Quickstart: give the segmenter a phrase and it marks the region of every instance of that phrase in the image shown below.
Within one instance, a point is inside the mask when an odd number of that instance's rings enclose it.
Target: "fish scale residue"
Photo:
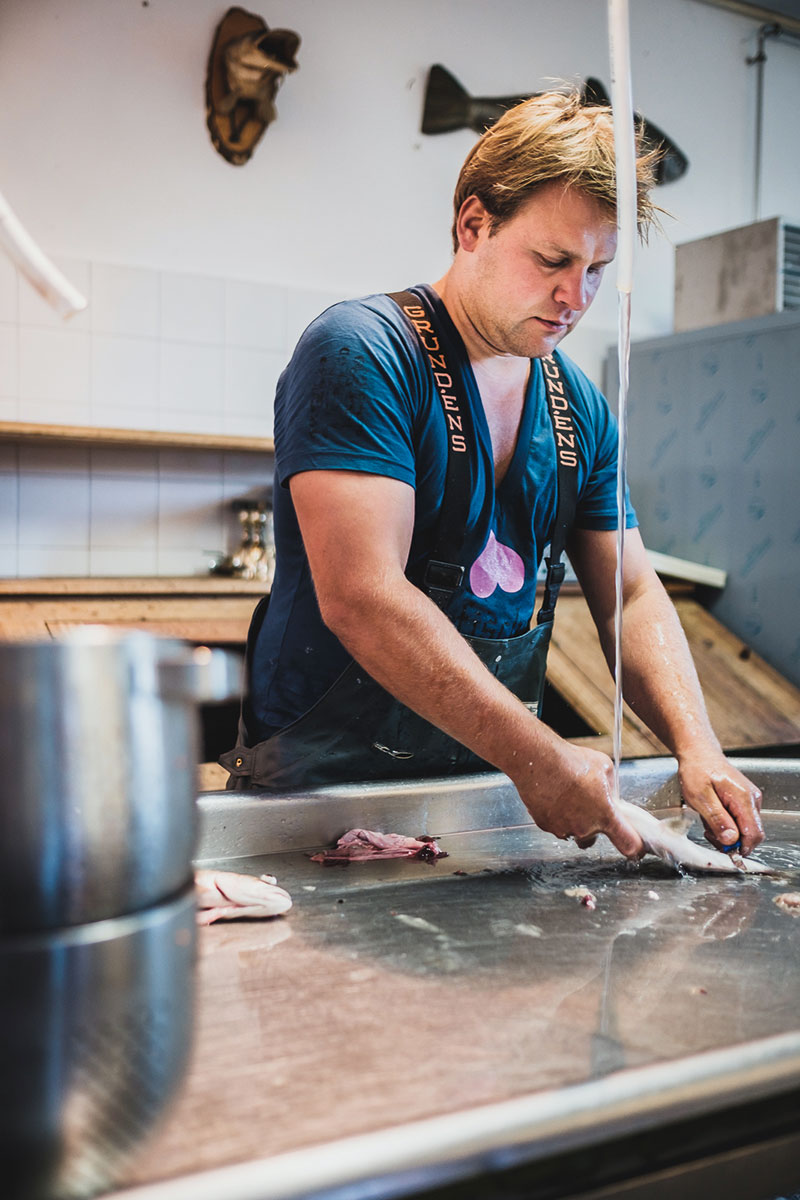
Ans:
[[[794,917],[800,917],[800,893],[792,892],[788,893],[784,893],[773,898],[773,903],[783,911]]]
[[[642,865],[621,858],[612,860],[608,858],[593,857],[588,853],[569,860],[543,860],[526,864],[522,872],[536,891],[563,891],[565,887],[590,885],[595,889],[604,885],[614,886],[622,880],[638,876]],[[657,868],[660,875],[665,869],[665,865],[654,859],[643,866]]]
[[[422,931],[434,934],[441,934],[442,932],[440,928],[423,918],[402,913],[397,913],[396,919],[410,927]]]
[[[766,842],[755,851],[762,860],[774,869],[783,872],[800,873],[800,847],[792,846],[786,843]]]

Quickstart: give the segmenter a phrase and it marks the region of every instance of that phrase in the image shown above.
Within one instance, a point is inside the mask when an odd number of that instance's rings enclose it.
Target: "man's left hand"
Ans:
[[[706,828],[706,837],[715,847],[726,850],[740,840],[742,856],[746,856],[765,839],[760,815],[762,798],[760,790],[726,759],[720,750],[679,759],[679,780],[684,801],[700,814]]]

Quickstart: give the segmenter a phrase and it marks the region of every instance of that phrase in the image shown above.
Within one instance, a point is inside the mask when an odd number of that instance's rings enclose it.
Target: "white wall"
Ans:
[[[247,165],[233,168],[213,150],[205,125],[204,78],[213,31],[228,4],[213,0],[1,0],[0,16],[0,188],[42,247],[64,260],[90,289],[109,272],[144,271],[159,280],[153,307],[139,312],[163,356],[163,289],[180,276],[183,289],[224,293],[243,280],[273,286],[284,305],[306,315],[333,297],[435,279],[448,265],[451,194],[458,170],[475,137],[469,130],[426,138],[419,131],[426,69],[440,61],[475,95],[523,94],[544,88],[550,78],[609,80],[605,2],[595,0],[407,0],[285,0],[250,4],[271,24],[300,33],[299,68],[277,95],[278,116]],[[676,140],[692,163],[685,178],[656,192],[668,212],[664,234],[639,254],[633,304],[633,337],[650,337],[672,330],[673,244],[752,220],[756,71],[744,62],[755,46],[757,22],[690,0],[634,0],[631,7],[634,105]],[[786,110],[800,112],[798,50],[768,44],[762,216],[777,212],[799,220],[800,157],[786,152]],[[133,397],[123,370],[109,405],[84,395],[78,371],[97,358],[98,317],[90,312],[49,342],[47,376],[60,384],[93,423],[110,423],[108,409],[153,409],[162,428],[171,404],[160,366],[157,393]],[[26,385],[23,364],[31,307],[27,283],[16,281],[0,315],[0,403],[7,418],[76,421],[58,396],[46,399]],[[616,336],[616,297],[611,273],[592,310],[565,347],[599,382],[604,351]],[[222,375],[217,408],[207,397],[198,407],[196,428],[232,430],[230,390]],[[256,399],[236,423],[236,432],[266,432]],[[271,408],[271,370],[264,375],[264,413]],[[24,471],[20,458],[4,457],[6,474]],[[17,554],[24,540],[23,526],[11,524]],[[214,345],[228,350],[224,332]]]
[[[54,252],[85,259],[237,277],[352,293],[437,277],[449,260],[450,197],[457,170],[475,137],[469,130],[433,138],[418,133],[428,65],[440,60],[476,95],[516,94],[542,89],[549,77],[609,79],[604,0],[422,0],[289,0],[251,5],[273,26],[286,26],[300,33],[299,69],[278,94],[278,117],[247,166],[231,167],[213,150],[204,124],[204,76],[212,33],[227,4],[213,0],[4,0],[0,8],[0,143],[3,147],[1,188],[42,244]],[[679,143],[692,163],[684,179],[658,192],[671,214],[666,236],[641,255],[634,315],[637,337],[668,332],[672,323],[672,240],[683,241],[751,220],[756,71],[745,64],[758,23],[692,0],[637,0],[631,5],[634,102]],[[763,216],[794,201],[800,187],[800,158],[786,154],[780,107],[798,99],[800,52],[790,45],[768,44]],[[613,281],[586,326],[615,330]]]

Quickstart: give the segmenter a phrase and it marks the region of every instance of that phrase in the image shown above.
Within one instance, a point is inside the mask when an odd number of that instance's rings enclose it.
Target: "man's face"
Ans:
[[[490,234],[490,217],[477,197],[470,197],[462,208],[463,228],[459,253],[470,255],[464,262],[461,293],[464,315],[488,353],[538,358],[549,354],[575,325],[594,299],[606,266],[615,256],[617,234],[615,219],[596,199],[582,192],[553,183],[536,192],[513,217]]]

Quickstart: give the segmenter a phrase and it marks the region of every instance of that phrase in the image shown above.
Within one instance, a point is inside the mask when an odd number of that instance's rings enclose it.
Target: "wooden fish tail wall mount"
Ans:
[[[506,110],[538,93],[507,96],[473,97],[442,64],[434,64],[430,68],[427,80],[421,130],[422,134],[435,135],[466,128],[481,134],[501,117]],[[684,175],[689,165],[687,157],[663,131],[647,119],[636,114],[635,119],[641,126],[645,145],[648,149],[659,148],[660,157],[656,166],[656,184],[663,184],[675,181]],[[594,78],[587,78],[581,88],[583,103],[589,105],[610,106],[610,99],[602,83]]]

